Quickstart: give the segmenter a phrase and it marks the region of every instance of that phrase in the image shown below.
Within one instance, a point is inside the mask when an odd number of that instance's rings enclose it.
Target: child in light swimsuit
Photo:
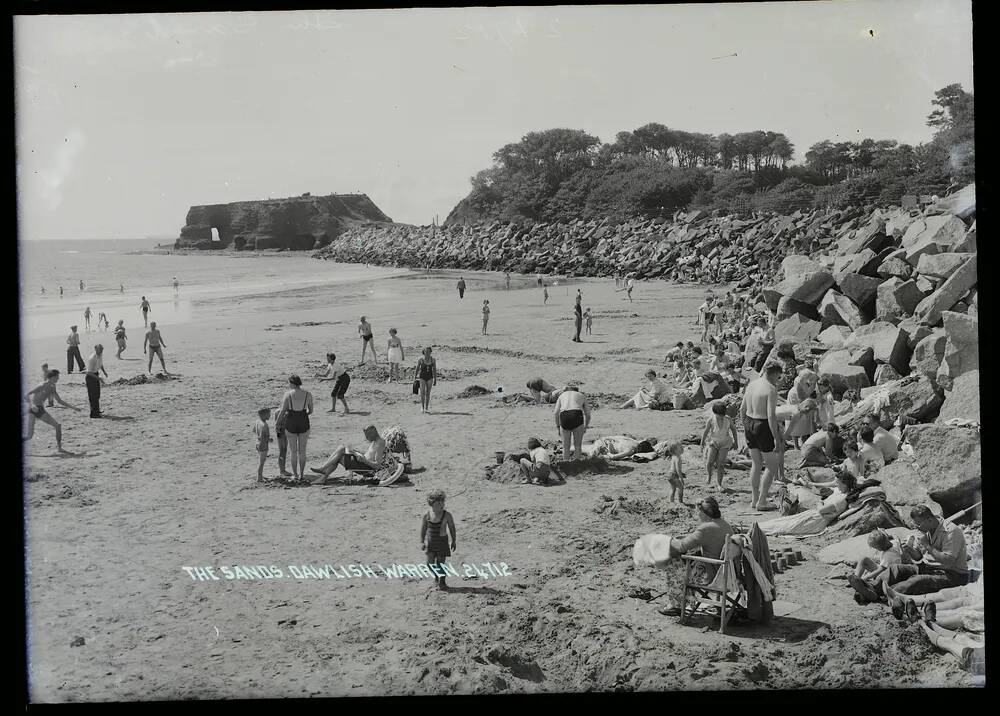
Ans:
[[[591,309],[588,307],[584,314],[586,325],[586,334],[592,334],[592,322],[593,318],[591,313]]]
[[[670,501],[673,502],[678,501],[683,503],[684,481],[684,474],[682,468],[682,460],[683,446],[679,443],[675,443],[670,447],[669,452],[671,456],[668,477],[668,481],[672,488],[671,492]]]

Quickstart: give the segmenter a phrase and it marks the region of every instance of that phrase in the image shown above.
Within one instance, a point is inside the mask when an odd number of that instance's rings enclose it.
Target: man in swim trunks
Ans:
[[[575,448],[575,459],[581,459],[583,436],[588,428],[591,419],[590,410],[585,397],[579,390],[577,386],[569,385],[558,398],[555,405],[554,414],[557,429],[563,443],[563,460],[570,459],[571,437]]]
[[[61,426],[45,409],[44,404],[47,399],[54,399],[65,407],[78,411],[80,408],[66,403],[56,391],[56,384],[59,378],[59,371],[54,369],[47,372],[45,382],[28,392],[25,397],[28,402],[29,413],[27,435],[23,440],[30,440],[33,436],[36,419],[55,427],[57,447],[60,452],[64,451],[61,442]]]
[[[364,429],[365,438],[370,442],[367,450],[363,453],[341,444],[320,468],[310,468],[312,472],[317,473],[317,477],[311,480],[310,484],[322,484],[339,465],[343,465],[347,471],[377,472],[385,458],[387,447],[384,439],[380,437],[375,426],[370,425]]]
[[[150,330],[146,333],[144,341],[144,353],[148,351],[149,362],[148,363],[148,372],[151,373],[153,359],[154,355],[158,356],[164,373],[168,373],[165,365],[162,348],[166,347],[161,335],[156,326],[156,321],[150,323]]]
[[[373,341],[373,334],[372,329],[365,316],[361,316],[358,328],[358,332],[362,340],[362,355],[360,365],[364,364],[367,350],[370,346],[375,364],[378,365],[377,355]]]
[[[745,429],[745,438],[751,455],[752,467],[750,474],[753,507],[761,511],[775,510],[774,506],[767,503],[768,492],[779,467],[778,462],[779,454],[776,450],[776,440],[785,440],[779,427],[776,411],[778,397],[775,385],[782,374],[782,366],[778,363],[769,363],[764,368],[764,375],[748,384],[740,409],[740,416]],[[766,465],[763,475],[763,484],[761,484],[761,468],[766,461]]]
[[[140,307],[143,315],[144,321],[144,326],[148,326],[148,313],[151,309],[148,301],[145,296],[142,296],[141,303]]]

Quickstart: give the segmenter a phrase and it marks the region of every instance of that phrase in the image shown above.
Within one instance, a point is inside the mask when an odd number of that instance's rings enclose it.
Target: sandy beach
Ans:
[[[619,411],[673,342],[698,338],[693,321],[706,287],[640,282],[630,304],[608,279],[553,286],[547,307],[531,277],[516,277],[516,290],[503,291],[500,275],[464,273],[470,291],[459,301],[453,271],[213,299],[211,315],[163,328],[167,366],[178,380],[103,388],[104,421],[56,407],[69,455],[58,456],[52,428],[41,424],[26,448],[30,689],[33,702],[606,690],[956,686],[972,683],[953,658],[934,651],[916,625],[904,630],[878,605],[858,607],[839,571],[812,558],[825,541],[772,539],[772,547],[793,545],[805,552],[805,562],[777,576],[777,617],[770,626],[735,627],[725,636],[709,618],[682,626],[641,595],[663,591],[661,574],[632,567],[631,546],[646,532],[680,533],[695,524],[694,508],[669,503],[664,461],[622,464],[620,473],[568,475],[565,484],[546,487],[492,482],[483,476],[496,450],[523,451],[528,437],[556,440],[550,406],[505,407],[492,396],[453,397],[471,385],[525,392],[524,382],[537,374],[558,385],[574,381],[598,402],[588,437],[621,434],[679,438],[702,431],[703,411]],[[258,486],[252,428],[258,406],[277,406],[290,373],[298,373],[315,398],[307,464],[315,467],[339,444],[363,447],[362,427],[402,425],[410,439],[416,471],[409,483],[386,488],[342,485],[302,488]],[[288,578],[289,566],[423,562],[418,540],[426,493],[443,488],[459,534],[452,565],[506,563],[510,575],[450,579],[451,592],[437,592],[431,579],[370,577]],[[353,413],[330,415],[329,386],[312,378],[330,349],[353,364],[361,357],[356,325],[362,313],[371,322],[382,361],[389,327],[396,327],[405,347],[407,378],[423,345],[432,345],[441,373],[429,415],[421,415],[409,382],[385,384],[385,368],[356,370],[347,397]],[[132,328],[125,358],[116,361],[111,334],[102,334],[110,382],[145,372],[141,328]],[[750,511],[747,472],[730,470],[720,502],[725,519],[748,524],[760,516]],[[284,578],[195,580],[182,568],[236,565],[276,565]],[[64,370],[64,341],[57,337],[31,340],[22,347],[23,374],[35,378],[43,360]],[[578,287],[594,313],[593,335],[572,343],[572,297]],[[58,386],[67,402],[87,407],[82,375],[63,375]],[[701,463],[687,460],[689,506],[708,493]],[[479,335],[482,299],[493,307],[488,336]],[[277,475],[275,446],[265,474]],[[96,339],[86,334],[84,356]]]

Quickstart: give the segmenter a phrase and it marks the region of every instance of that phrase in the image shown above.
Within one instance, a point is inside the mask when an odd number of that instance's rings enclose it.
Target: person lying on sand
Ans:
[[[933,620],[929,621],[925,619],[920,622],[922,628],[932,644],[958,658],[962,668],[976,675],[981,675],[985,673],[985,636],[965,634],[944,628]]]
[[[540,484],[547,482],[550,472],[551,457],[549,453],[536,438],[531,438],[527,441],[530,458],[521,458],[519,462],[524,476],[523,482],[527,483]]]
[[[369,442],[367,450],[363,453],[348,446],[340,445],[320,468],[309,468],[318,476],[310,480],[310,484],[322,484],[339,465],[343,465],[347,471],[375,472],[379,469],[385,457],[386,451],[385,441],[381,438],[375,426],[370,425],[364,429],[364,436]]]
[[[969,626],[978,627],[975,622],[981,622],[985,611],[983,583],[981,579],[968,585],[944,589],[924,595],[906,595],[896,591],[883,581],[881,587],[894,617],[914,623],[923,618],[928,621],[937,621],[942,627],[958,629]]]
[[[654,437],[641,441],[629,435],[619,435],[596,438],[593,442],[585,444],[582,449],[583,453],[586,457],[603,457],[609,460],[626,460],[638,453],[653,453],[655,449],[656,438]]]
[[[837,488],[830,496],[825,499],[820,507],[803,511],[799,513],[758,523],[759,527],[767,536],[786,535],[814,535],[820,533],[830,524],[836,520],[839,515],[848,508],[847,494],[857,486],[856,478],[849,473],[841,472],[837,476]]]
[[[658,378],[655,370],[650,369],[645,372],[645,377],[647,381],[647,386],[642,388],[630,399],[620,406],[623,409],[634,408],[639,410],[644,409],[648,409],[661,404],[668,400],[669,390],[667,386]]]

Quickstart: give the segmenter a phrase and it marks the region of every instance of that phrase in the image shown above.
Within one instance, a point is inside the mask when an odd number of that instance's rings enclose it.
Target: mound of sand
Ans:
[[[484,477],[488,480],[504,484],[516,484],[524,482],[524,476],[521,471],[519,463],[508,457],[500,466],[495,464],[485,466],[484,471]],[[549,474],[548,484],[553,485],[564,484],[565,480],[553,469]]]
[[[141,374],[129,379],[121,378],[109,384],[114,386],[123,385],[132,386],[179,379],[175,376],[161,373],[157,373],[153,377],[146,374]]]
[[[466,399],[491,394],[493,391],[478,385],[470,385],[453,397],[460,399]]]

